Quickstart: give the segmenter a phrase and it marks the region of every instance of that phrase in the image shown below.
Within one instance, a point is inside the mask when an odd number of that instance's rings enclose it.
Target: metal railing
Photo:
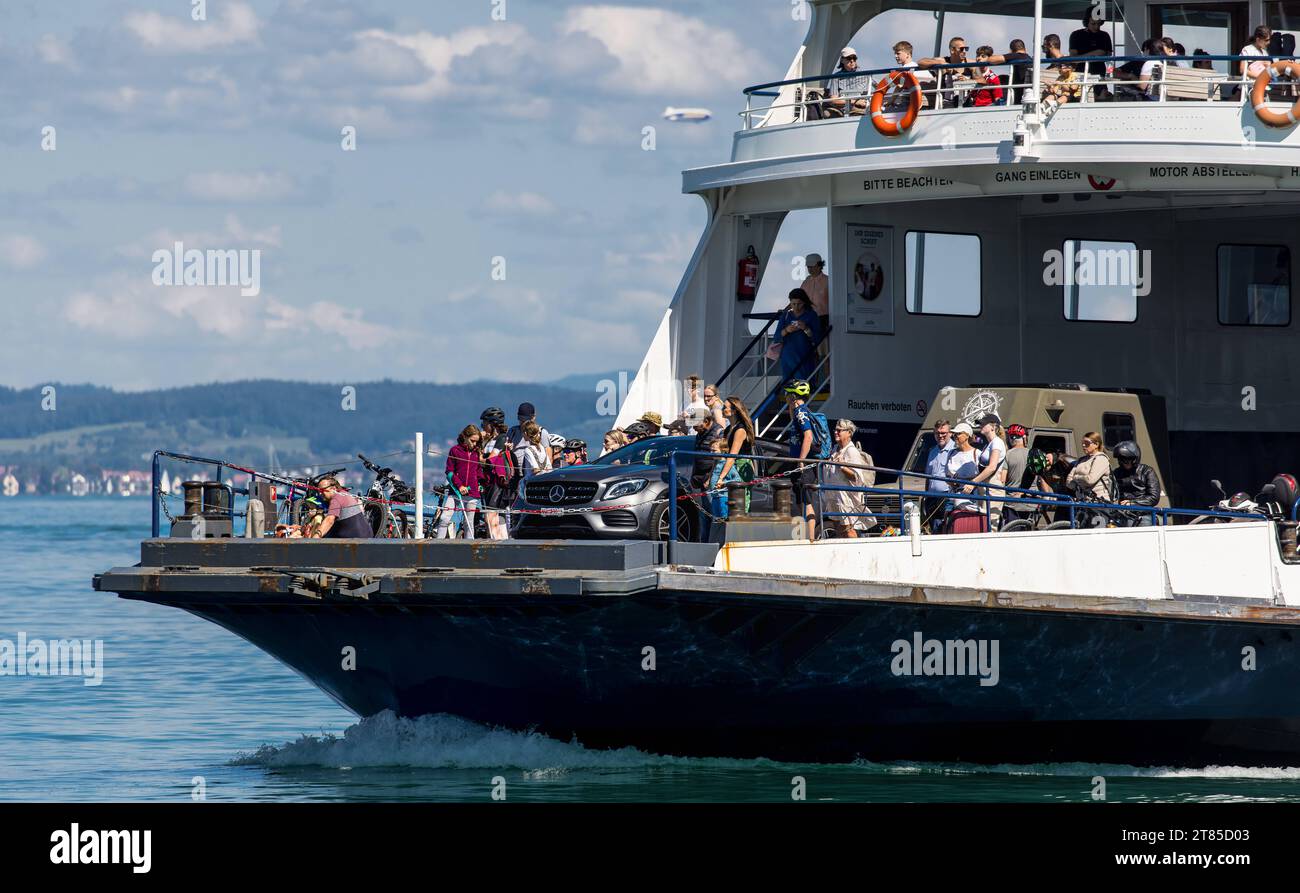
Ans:
[[[1193,63],[1202,62],[1257,63],[1299,59],[1295,56],[1188,55],[1156,57],[1137,55],[1133,56],[1081,56],[1045,57],[1039,61],[1045,68],[1065,64],[1081,64],[1085,66],[1069,83],[1070,88],[1080,87],[1078,105],[1095,102],[1092,93],[1096,87],[1117,88],[1115,101],[1196,101],[1190,98],[1167,96],[1170,79],[1167,74],[1171,62],[1185,62],[1183,69],[1209,71],[1190,68]],[[881,79],[900,71],[936,73],[951,69],[1006,69],[1008,73],[997,87],[1003,91],[1003,102],[981,107],[988,109],[1007,109],[1014,93],[1032,94],[1031,78],[1020,84],[1010,83],[1012,70],[1026,67],[1031,63],[1024,61],[983,64],[973,60],[962,63],[947,63],[904,69],[897,66],[849,72],[841,71],[745,87],[746,107],[739,113],[745,130],[755,129],[753,118],[757,114],[769,120],[772,113],[782,109],[792,109],[791,123],[808,121],[808,107],[825,108],[832,97],[807,98],[807,85],[860,77],[868,78],[868,89],[856,95],[835,98],[851,100],[869,99]],[[996,89],[975,79],[941,85],[936,77],[932,82],[922,81],[920,89],[924,105],[929,101],[922,113],[969,108],[964,102],[974,91]],[[1139,84],[1137,80],[1108,76],[1098,77],[1087,72],[1092,64],[1104,64],[1113,69],[1122,63],[1156,61],[1161,67],[1160,78],[1150,78],[1151,89],[1143,95],[1128,95],[1127,91]],[[1206,95],[1203,101],[1246,102],[1254,76],[1215,72],[1213,77],[1205,77]],[[771,97],[774,88],[779,99],[781,87],[797,86],[798,97],[795,101],[754,107],[753,96]],[[960,100],[948,109],[940,108],[941,94],[955,96]],[[861,117],[863,112],[851,112],[846,102],[844,117]],[[1239,95],[1225,99],[1222,94],[1239,87]],[[1045,94],[1051,91],[1054,82],[1044,81],[1042,87]],[[1034,97],[1024,96],[1025,101],[1032,101]]]
[[[177,453],[157,449],[152,455],[151,470],[151,493],[152,505],[151,534],[154,539],[161,535],[161,517],[165,508],[163,502],[167,495],[161,489],[161,459],[167,458],[194,464],[216,467],[216,483],[221,484],[225,469],[251,474],[248,488],[237,488],[230,484],[231,494],[247,496],[253,491],[257,477],[281,483],[287,482],[270,475],[257,473],[222,460]],[[234,511],[233,501],[231,508],[231,518],[245,514]]]
[[[1079,517],[1111,519],[1118,515],[1127,516],[1126,520],[1149,518],[1153,526],[1169,526],[1180,518],[1212,518],[1227,521],[1268,520],[1258,513],[1154,506],[1124,505],[1114,502],[1082,500],[1070,494],[889,468],[881,466],[852,464],[819,459],[673,450],[669,452],[669,563],[672,563],[672,545],[678,537],[678,503],[691,495],[680,494],[677,470],[677,458],[748,459],[762,465],[797,465],[784,474],[799,474],[809,467],[816,467],[813,504],[818,529],[824,531],[822,521],[828,517],[866,517],[899,519],[901,528],[906,522],[908,504],[912,499],[932,500],[942,503],[974,503],[982,506],[987,532],[993,532],[993,505],[1030,508],[1035,512],[1050,509],[1066,512],[1071,529],[1078,529]],[[896,483],[889,485],[841,485],[825,483],[826,468],[846,468],[896,476]],[[864,510],[860,512],[825,512],[821,495],[822,491],[862,493],[864,497]],[[869,509],[865,504],[866,495],[882,495],[897,503],[898,512]],[[936,490],[929,487],[933,483],[943,483],[954,489]],[[924,490],[909,485],[912,480],[927,484]],[[727,484],[720,483],[709,492],[725,491]],[[1291,514],[1295,519],[1299,501]],[[760,471],[760,477],[771,476]]]

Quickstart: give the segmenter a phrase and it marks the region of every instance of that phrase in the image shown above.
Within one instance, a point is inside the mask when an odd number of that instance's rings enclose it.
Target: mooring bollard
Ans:
[[[773,512],[779,517],[789,517],[792,513],[792,501],[791,482],[786,478],[779,478],[772,482],[773,502]]]
[[[727,485],[728,518],[732,519],[746,514],[746,497],[748,488],[744,482],[736,481]]]

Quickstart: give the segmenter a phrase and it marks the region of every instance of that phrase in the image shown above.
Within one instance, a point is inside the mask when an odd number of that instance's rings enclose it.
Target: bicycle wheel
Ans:
[[[1063,520],[1050,523],[1044,529],[1049,531],[1056,530],[1071,529],[1071,522],[1067,520]]]
[[[1004,533],[1029,531],[1034,529],[1034,522],[1030,519],[1018,519],[1002,526],[999,532]]]

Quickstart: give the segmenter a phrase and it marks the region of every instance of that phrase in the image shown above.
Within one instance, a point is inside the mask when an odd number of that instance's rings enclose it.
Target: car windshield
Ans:
[[[667,454],[673,450],[692,450],[694,446],[694,437],[662,437],[646,439],[620,448],[604,455],[591,462],[592,465],[667,465]],[[684,457],[682,462],[689,461],[689,457]]]

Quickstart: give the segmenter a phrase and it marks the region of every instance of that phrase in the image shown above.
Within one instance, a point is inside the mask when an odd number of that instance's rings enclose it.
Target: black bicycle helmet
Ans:
[[[500,425],[504,425],[505,421],[505,414],[503,409],[499,407],[493,406],[484,410],[480,417],[481,421],[488,424]]]
[[[1135,462],[1141,462],[1141,451],[1137,444],[1129,440],[1125,440],[1116,445],[1114,449],[1114,454],[1117,460],[1121,461],[1126,460],[1131,460]]]
[[[586,442],[580,439],[569,439],[564,444],[564,451],[582,451],[587,449],[587,445]]]

